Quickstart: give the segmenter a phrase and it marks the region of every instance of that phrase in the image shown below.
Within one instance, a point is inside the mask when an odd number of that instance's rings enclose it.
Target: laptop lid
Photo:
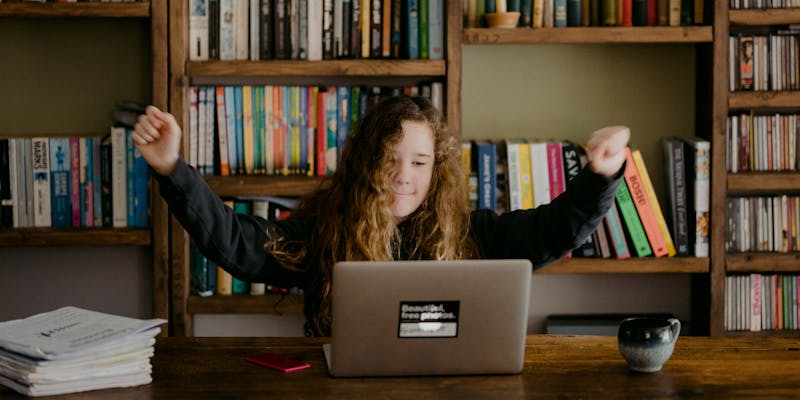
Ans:
[[[523,365],[532,267],[528,260],[460,260],[453,261],[340,262],[334,266],[332,300],[332,334],[328,360],[330,374],[334,376],[382,376],[519,373]]]

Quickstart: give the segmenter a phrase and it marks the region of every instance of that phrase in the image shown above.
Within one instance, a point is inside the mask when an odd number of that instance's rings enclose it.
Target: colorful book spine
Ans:
[[[522,203],[521,205],[522,209],[530,209],[534,207],[531,164],[530,144],[523,142],[519,144],[519,155],[520,178]]]
[[[629,147],[626,147],[626,164],[624,176],[630,192],[641,222],[651,246],[654,256],[659,257],[667,255],[667,250],[664,238],[659,230],[655,215],[652,207],[648,200],[642,179],[637,170]]]
[[[709,231],[710,177],[710,142],[697,138],[685,138],[686,152],[691,158],[687,157],[687,163],[691,168],[687,168],[687,176],[694,182],[687,182],[687,187],[692,189],[691,195],[687,194],[687,199],[693,205],[694,215],[694,230],[690,229],[690,243],[693,242],[695,257],[709,257]]]
[[[238,168],[238,159],[236,149],[236,118],[235,95],[234,87],[230,86],[225,86],[224,91],[225,115],[224,120],[225,126],[227,149],[227,154],[229,166],[229,175],[236,175]]]
[[[328,92],[325,90],[319,90],[317,93],[317,103],[316,118],[317,122],[316,131],[316,176],[323,176],[327,175],[326,168],[327,139],[327,96]]]
[[[113,215],[112,224],[113,227],[127,227],[127,206],[126,202],[127,190],[127,181],[126,177],[127,173],[126,142],[126,133],[124,127],[111,127],[111,134],[112,170],[111,172],[112,182],[112,211]]]
[[[345,86],[338,87],[337,100],[337,109],[338,115],[337,120],[337,150],[338,156],[341,156],[341,152],[343,149],[349,132],[350,108],[350,92],[349,87]]]
[[[496,191],[497,181],[496,168],[497,164],[496,145],[493,143],[485,141],[475,142],[473,149],[476,158],[474,163],[478,178],[478,207],[492,210],[497,210],[497,202]]]
[[[215,99],[217,120],[217,130],[219,146],[220,168],[220,176],[230,176],[230,167],[228,155],[229,153],[225,101],[225,87],[220,86],[215,88],[216,95]]]
[[[243,143],[244,165],[245,169],[244,173],[247,175],[252,175],[255,173],[254,156],[254,141],[253,118],[253,87],[249,85],[244,85],[242,88],[242,123]]]
[[[638,257],[645,257],[651,255],[652,251],[638,215],[633,200],[629,191],[625,179],[619,183],[616,192],[616,199],[619,211],[624,221],[633,246]]]
[[[553,200],[565,191],[566,186],[563,165],[563,157],[560,143],[552,142],[548,143],[546,148],[547,149],[548,174],[550,189],[550,200]]]
[[[658,229],[664,240],[667,251],[667,255],[671,257],[677,253],[669,231],[651,181],[647,169],[640,151],[636,150],[631,153],[636,168],[649,203],[651,207],[657,223]]]
[[[81,227],[81,210],[82,206],[81,199],[80,174],[80,141],[78,137],[69,137],[70,161],[70,192],[71,214],[71,227]]]

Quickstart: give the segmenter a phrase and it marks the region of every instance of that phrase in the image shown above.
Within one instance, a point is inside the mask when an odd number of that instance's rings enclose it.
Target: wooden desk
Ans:
[[[786,398],[800,396],[800,338],[730,338],[680,337],[673,355],[661,372],[653,374],[630,374],[618,351],[615,337],[533,335],[528,338],[524,371],[521,375],[345,379],[328,377],[321,347],[323,340],[300,338],[162,338],[157,342],[152,384],[128,389],[113,389],[53,397],[61,400],[84,399],[199,399],[313,398],[364,399],[483,399],[487,398],[518,399],[535,397],[594,398],[678,398],[682,397],[709,398],[755,397]],[[245,362],[244,356],[263,351],[270,351],[311,362],[312,369],[286,374]],[[23,397],[5,388],[0,388],[0,399]]]

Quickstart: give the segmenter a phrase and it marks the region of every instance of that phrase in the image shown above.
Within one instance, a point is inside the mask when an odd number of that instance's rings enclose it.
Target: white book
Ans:
[[[519,149],[520,145],[526,145],[518,142],[508,140],[505,141],[508,170],[508,180],[507,182],[509,194],[509,207],[508,212],[512,211],[522,209],[522,198],[520,172],[520,154]]]
[[[224,87],[219,87],[214,89],[216,92],[215,98],[217,123],[217,130],[219,146],[220,162],[220,166],[227,165],[229,169],[228,147],[227,138],[227,127],[226,116]],[[222,168],[218,173],[222,176]]]
[[[190,9],[189,28],[189,60],[209,60],[209,35],[208,0],[190,0],[189,5]]]
[[[126,148],[126,132],[124,127],[111,127],[112,157],[112,227],[127,227],[127,171]]]
[[[431,102],[440,112],[445,113],[444,106],[444,92],[443,94],[444,87],[442,82],[432,82],[431,85]]]
[[[20,228],[20,220],[19,215],[20,207],[19,178],[20,172],[18,166],[18,148],[17,143],[18,139],[10,138],[8,141],[9,183],[10,187],[10,199],[12,211],[12,227],[16,228]]]
[[[220,30],[219,34],[220,42],[220,60],[234,60],[236,57],[236,53],[234,27],[234,0],[219,0],[220,14]]]
[[[189,88],[189,139],[188,164],[196,168],[198,167],[198,88],[194,86]]]
[[[440,60],[444,58],[444,9],[443,0],[428,0],[428,13],[429,33],[428,37],[429,59],[434,60]],[[384,21],[384,23],[390,23],[390,21]]]
[[[206,95],[206,100],[205,125],[206,128],[205,137],[204,169],[206,174],[210,175],[214,174],[214,134],[215,93],[215,89],[213,86],[205,87]]]
[[[343,54],[343,9],[343,0],[334,0],[333,17],[333,58],[340,58]],[[364,35],[363,30],[361,35]]]
[[[696,257],[708,257],[709,253],[709,234],[710,190],[710,142],[696,137],[683,139],[694,149],[693,159],[689,159],[689,162],[694,162],[695,176],[691,178],[694,185],[694,199],[689,200],[694,202],[695,218],[695,242],[694,244]]]
[[[549,179],[549,169],[547,161],[547,142],[535,142],[529,144],[531,152],[531,171],[534,202],[534,208],[540,205],[550,203],[551,197]]]
[[[309,15],[308,17],[309,9],[309,5],[307,0],[295,0],[292,5],[296,4],[297,10],[296,18],[293,15],[293,21],[296,19],[297,35],[297,59],[302,60],[308,60],[309,34]]]
[[[234,26],[235,60],[249,60],[249,29],[248,25],[249,21],[249,4],[248,0],[234,0],[234,9],[233,24]]]
[[[23,155],[21,163],[23,167],[22,179],[25,195],[24,217],[25,219],[25,227],[35,227],[34,216],[34,197],[33,184],[34,184],[32,160],[32,142],[31,138],[25,138],[19,141],[20,147],[19,154]]]
[[[260,53],[259,49],[260,39],[260,31],[259,16],[261,0],[248,0],[249,4],[249,60],[256,61],[260,59]]]
[[[323,24],[323,0],[308,0],[308,21],[307,25],[308,51],[308,61],[317,61],[322,60],[323,56],[322,28]]]
[[[750,308],[751,314],[750,327],[750,331],[761,331],[761,318],[762,296],[761,275],[757,273],[752,273],[750,276]]]
[[[33,206],[34,226],[39,227],[50,227],[52,224],[51,203],[50,167],[49,152],[49,138],[38,137],[32,139],[31,144],[33,183]]]

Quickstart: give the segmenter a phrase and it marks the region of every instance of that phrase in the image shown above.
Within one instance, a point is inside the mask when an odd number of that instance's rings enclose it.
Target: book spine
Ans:
[[[530,147],[528,143],[522,143],[518,145],[520,157],[519,162],[522,204],[521,205],[522,209],[530,209],[534,207],[533,191],[532,180]]]
[[[651,207],[657,223],[658,230],[663,238],[667,251],[667,255],[671,257],[676,254],[676,250],[662,212],[642,156],[639,150],[632,151],[632,158],[634,162],[648,201]]]
[[[550,200],[552,201],[562,193],[564,192],[566,187],[565,182],[561,144],[555,142],[547,143],[547,159],[548,165],[550,193]]]
[[[410,59],[420,59],[419,46],[419,0],[407,0],[405,12],[404,14],[406,19],[405,27],[406,25],[406,45],[405,58]]]
[[[689,254],[689,249],[686,201],[685,173],[685,169],[683,145],[679,140],[673,139],[664,139],[663,144],[664,156],[666,164],[665,169],[667,187],[670,199],[668,209],[670,217],[668,221],[671,228],[670,234],[673,239],[677,256],[685,256]]]
[[[627,231],[630,236],[632,243],[638,257],[645,257],[651,255],[652,251],[646,236],[625,180],[622,180],[618,186],[616,192],[616,198],[620,213],[627,227]]]
[[[113,214],[112,227],[127,227],[127,208],[126,204],[127,186],[126,173],[127,175],[126,144],[126,135],[125,128],[121,127],[111,127],[112,149],[112,185],[113,207]]]
[[[497,185],[496,182],[496,145],[486,142],[478,143],[476,152],[477,160],[476,168],[478,176],[479,186],[478,196],[479,202],[479,208],[483,208],[493,210],[497,209],[497,202],[495,189]]]
[[[93,202],[92,167],[91,145],[92,138],[80,138],[81,168],[80,174],[81,184],[81,226],[88,227],[93,227]]]
[[[100,147],[102,139],[101,137],[95,137],[92,141],[92,162],[93,166],[92,173],[92,181],[93,187],[92,194],[93,198],[94,216],[93,225],[97,227],[102,226],[102,198],[101,175],[101,167],[102,169],[100,154]]]
[[[127,129],[126,134],[125,150],[126,158],[126,226],[131,227],[135,226],[135,168],[134,159],[135,147],[131,138],[133,130]]]
[[[221,15],[219,27],[220,27],[219,38],[219,60],[235,60],[235,49],[234,18],[230,17],[234,14],[234,0],[219,0],[220,15]]]
[[[328,92],[323,88],[319,88],[317,95],[317,100],[316,119],[317,123],[316,130],[316,176],[325,176],[327,163],[326,156],[328,146],[327,141],[327,106],[328,102],[327,97]]]
[[[205,131],[204,161],[205,171],[207,175],[215,175],[215,165],[214,160],[215,148],[214,143],[215,133],[214,116],[216,107],[215,98],[215,92],[214,87],[210,86],[205,87],[206,95],[206,108],[204,116],[205,120]]]
[[[13,227],[13,216],[14,210],[12,198],[11,181],[15,178],[11,176],[10,144],[9,139],[0,139],[0,227],[5,227],[9,228]]]
[[[323,0],[309,0],[308,5],[308,60],[311,61],[318,61],[323,59],[323,31],[324,27],[323,22]]]
[[[70,173],[70,192],[71,214],[71,227],[81,227],[81,211],[82,205],[81,200],[80,171],[81,171],[80,150],[80,141],[78,137],[72,137],[69,139],[70,159],[70,165],[69,169]]]
[[[220,176],[230,176],[230,167],[228,155],[229,149],[227,139],[228,135],[227,130],[226,112],[225,105],[225,87],[219,86],[215,88],[216,95],[215,98],[217,121],[217,130],[219,147],[220,169]]]
[[[337,125],[337,158],[341,156],[341,152],[344,147],[349,132],[350,106],[350,89],[346,86],[338,86],[337,101],[338,122]]]
[[[641,222],[651,246],[653,253],[656,257],[667,255],[666,245],[663,237],[661,236],[652,207],[649,202],[641,178],[638,173],[629,148],[626,148],[626,165],[624,173],[625,179],[629,189]]]
[[[138,148],[134,148],[134,156],[133,160],[134,166],[134,227],[145,228],[149,226],[149,182],[148,165]]]
[[[553,0],[553,26],[558,27],[567,27],[567,0]]]
[[[582,22],[582,0],[566,0],[566,26],[573,27],[581,26]]]
[[[219,0],[208,0],[208,58],[211,60],[219,60],[219,47],[220,19]]]
[[[53,226],[52,213],[52,185],[54,185],[51,163],[57,160],[50,158],[49,142],[48,138],[38,137],[32,139],[31,144],[33,183],[33,208],[34,226],[39,227],[48,227]]]
[[[112,176],[112,153],[111,136],[102,139],[100,146],[100,186],[101,188],[102,218],[101,226],[105,227],[113,227],[113,213]]]
[[[314,176],[316,171],[316,157],[315,146],[317,134],[317,127],[320,121],[318,118],[319,115],[318,110],[320,104],[318,100],[319,89],[316,85],[312,87],[306,87],[307,95],[307,105],[305,113],[306,125],[306,140],[307,144],[306,159],[307,169],[306,174],[309,176]]]
[[[334,0],[323,0],[322,21],[322,57],[327,60],[335,58],[333,33],[334,27]]]
[[[70,159],[71,155],[70,151],[69,138],[50,138],[51,180],[51,218],[53,227],[71,227],[71,188],[70,167],[71,163]]]
[[[335,87],[328,87],[326,91],[326,139],[327,148],[325,156],[326,164],[326,175],[330,176],[336,171],[338,158],[337,121],[338,117],[338,89]]]
[[[18,144],[22,139],[11,138],[7,140],[6,144],[7,150],[4,174],[8,174],[8,179],[10,198],[7,200],[11,209],[11,223],[9,227],[20,228],[20,213],[22,209],[20,200],[24,201],[24,193],[20,191],[21,187],[19,181],[19,177],[23,174],[20,167],[21,155],[18,157]]]
[[[428,11],[429,13],[428,4],[429,0],[418,0],[418,24],[419,42],[418,46],[419,50],[419,59],[429,59],[429,28]]]
[[[547,152],[547,143],[540,142],[538,143],[530,143],[531,155],[531,167],[534,207],[544,204],[548,204],[551,200],[549,177],[549,170]]]
[[[195,61],[208,60],[209,56],[208,52],[209,46],[208,42],[209,38],[208,4],[208,0],[190,0],[190,6],[189,29],[189,59]]]
[[[522,199],[520,173],[519,163],[520,165],[519,149],[520,145],[517,143],[509,143],[507,140],[504,144],[505,149],[506,167],[508,179],[508,212],[522,209]]]
[[[269,175],[273,175],[275,171],[274,143],[275,131],[273,112],[274,104],[273,105],[274,87],[269,85],[264,87],[263,105],[264,141],[264,153],[265,174]]]

